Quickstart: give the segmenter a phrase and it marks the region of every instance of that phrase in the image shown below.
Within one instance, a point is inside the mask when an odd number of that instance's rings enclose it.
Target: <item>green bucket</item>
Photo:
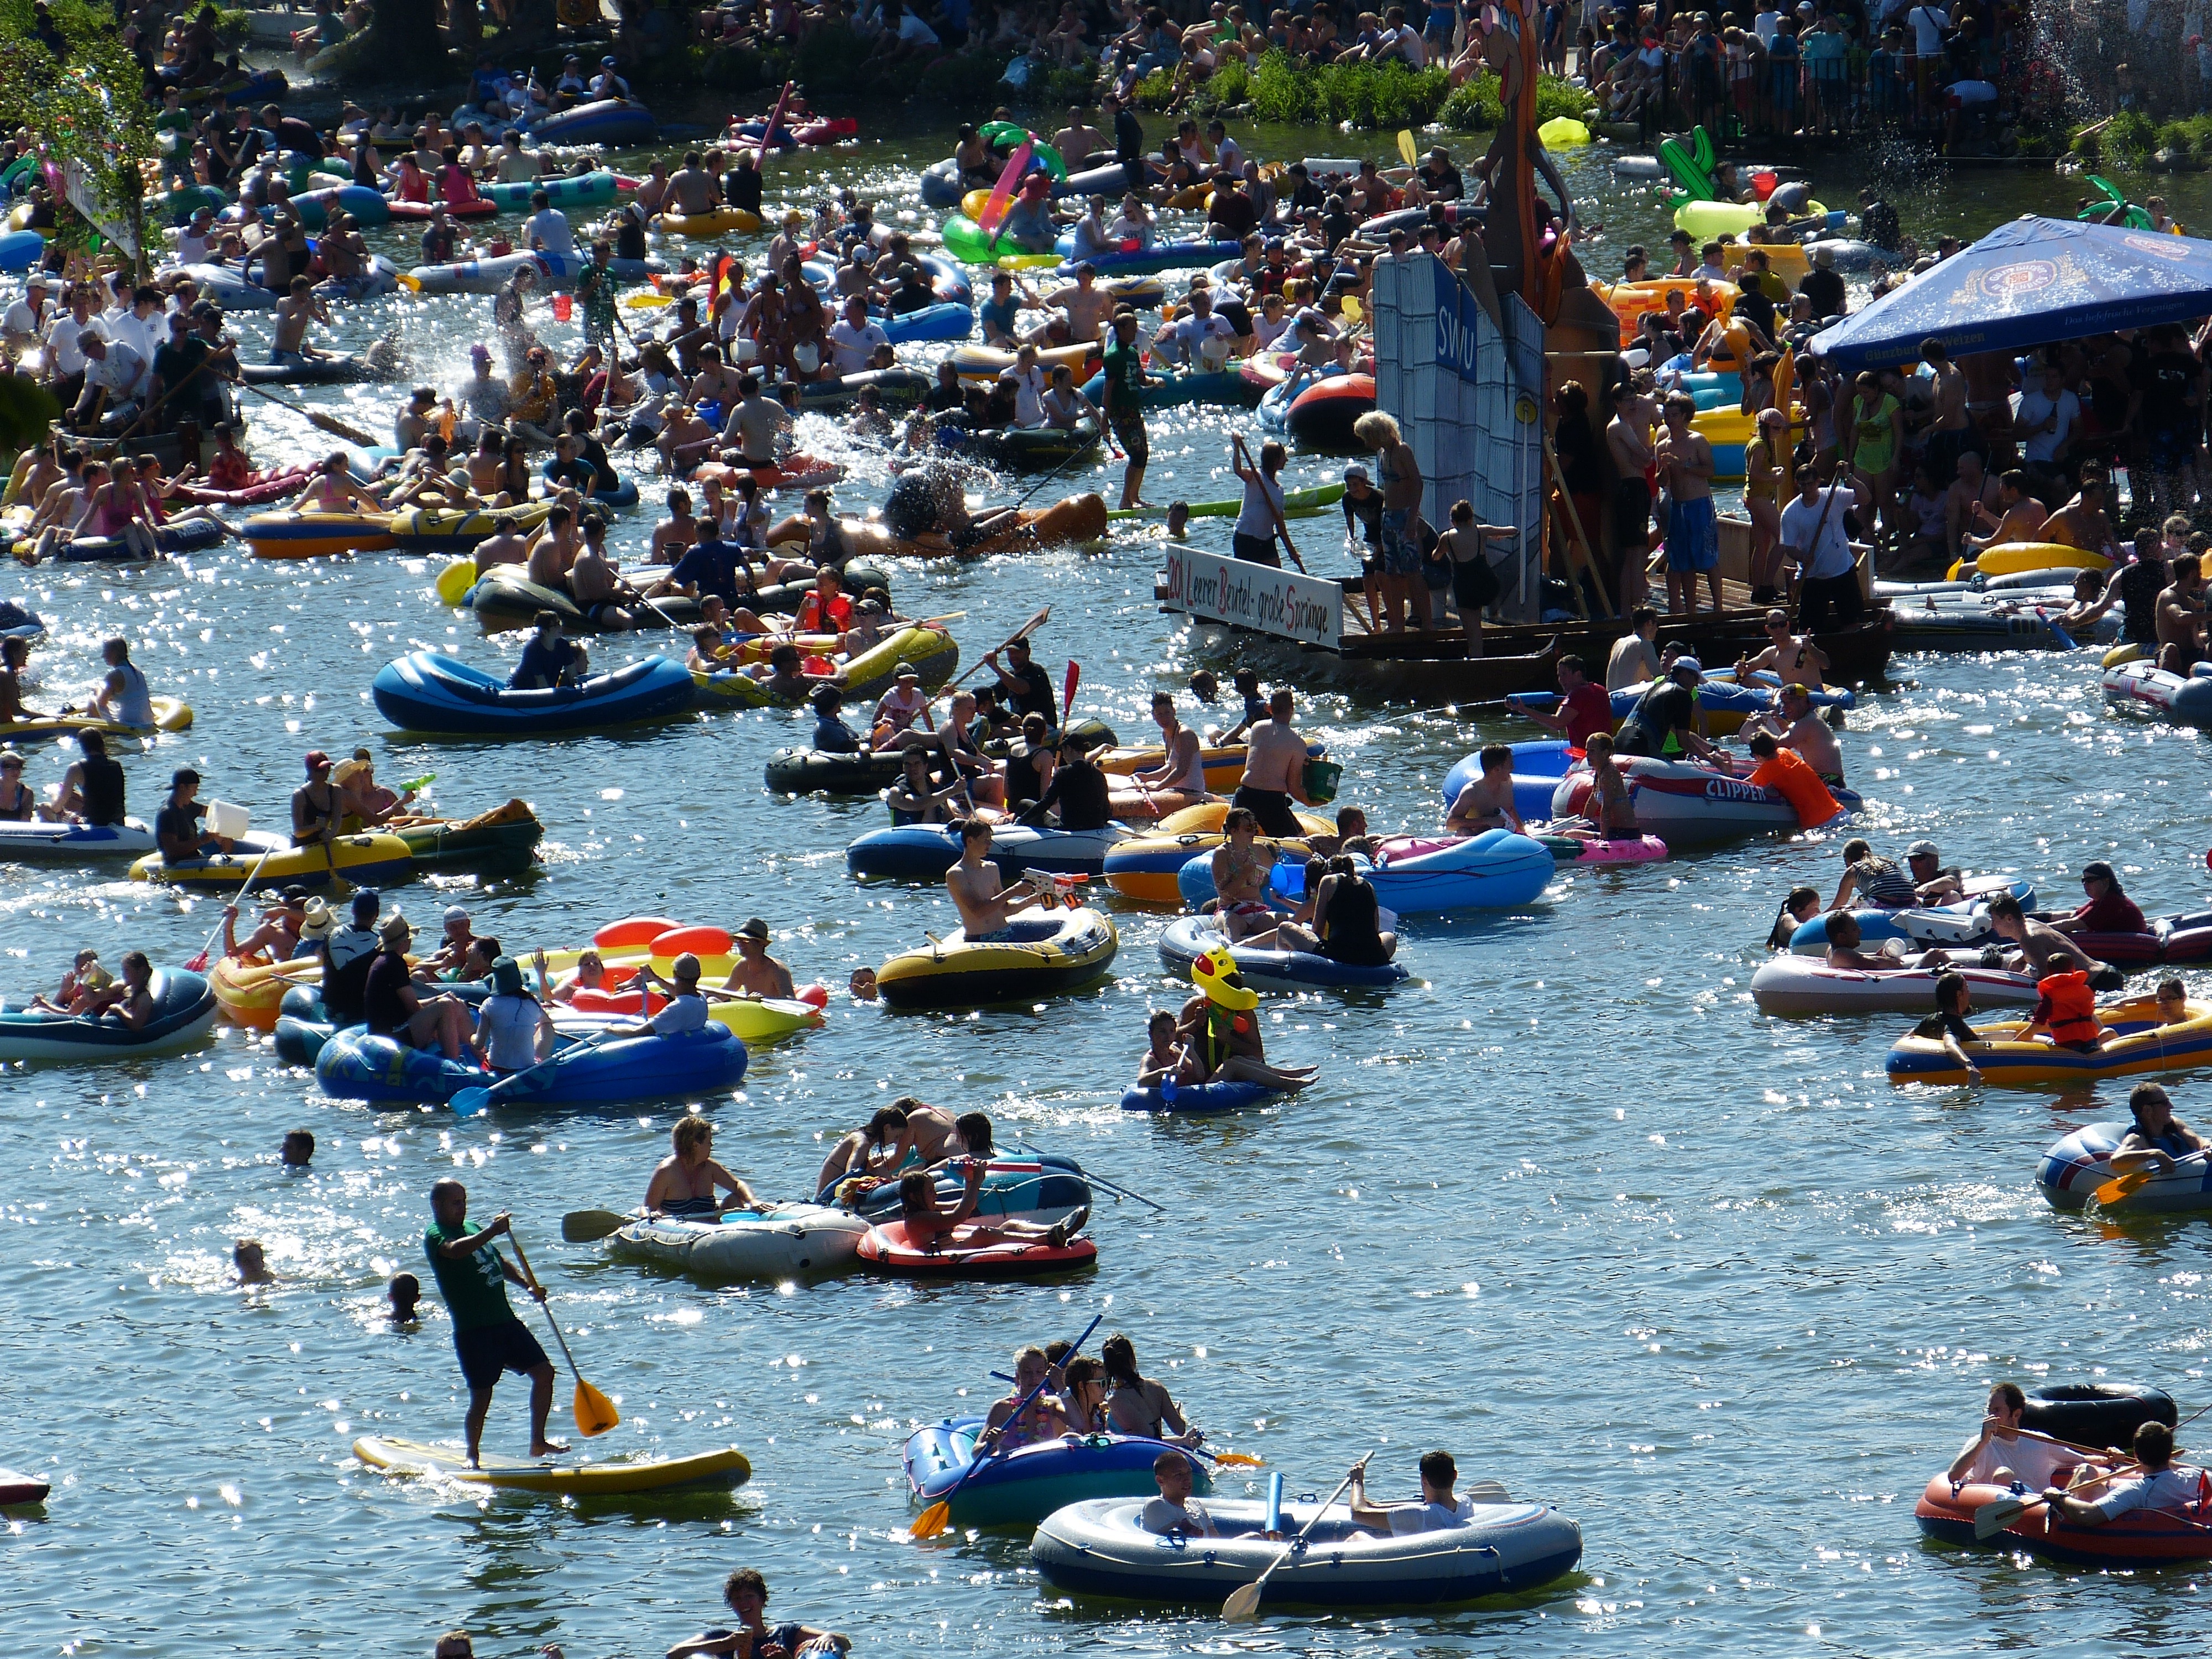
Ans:
[[[1342,764],[1322,759],[1310,758],[1305,764],[1303,780],[1309,802],[1316,806],[1327,805],[1336,799],[1343,771]]]

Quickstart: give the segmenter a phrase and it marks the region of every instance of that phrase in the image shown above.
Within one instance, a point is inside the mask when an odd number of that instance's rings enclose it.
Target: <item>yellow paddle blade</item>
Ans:
[[[611,1401],[596,1388],[579,1377],[572,1403],[573,1415],[579,1431],[586,1437],[599,1436],[618,1425],[621,1421],[620,1414]]]
[[[1255,1455],[1235,1452],[1213,1454],[1214,1460],[1218,1464],[1226,1467],[1260,1468],[1266,1467],[1264,1460]]]
[[[909,1528],[909,1537],[918,1540],[933,1538],[943,1533],[949,1523],[949,1503],[944,1499],[931,1504],[921,1512]]]
[[[622,301],[623,306],[629,309],[642,310],[663,307],[673,303],[672,296],[658,293],[639,293],[625,296]]]
[[[421,292],[422,285],[419,280],[410,274],[401,273],[397,276],[396,281],[400,286],[411,292]]]
[[[1401,129],[1397,134],[1396,142],[1398,152],[1404,164],[1409,167],[1415,167],[1417,160],[1416,144],[1413,137],[1409,130]]]
[[[1340,301],[1341,315],[1347,323],[1357,323],[1363,315],[1362,308],[1356,296],[1346,295]]]
[[[562,1237],[565,1243],[578,1243],[597,1242],[609,1237],[628,1224],[633,1218],[603,1209],[586,1209],[566,1213],[562,1219]]]
[[[2093,1195],[2095,1202],[2101,1206],[2115,1203],[2137,1191],[2152,1179],[2153,1170],[2146,1166],[2125,1173],[2106,1182],[2094,1189]]]

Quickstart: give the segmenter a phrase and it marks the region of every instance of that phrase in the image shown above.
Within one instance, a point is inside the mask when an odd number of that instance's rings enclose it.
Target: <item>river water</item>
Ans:
[[[1290,1651],[1332,1655],[2203,1650],[2195,1574],[2088,1577],[1923,1546],[1911,1504],[1976,1422],[1989,1381],[2146,1380],[2197,1405],[2208,1337],[2202,1245],[2185,1223],[2110,1231],[2049,1211],[2030,1182],[2038,1152],[2073,1125],[2124,1115],[2121,1090],[1897,1091],[1881,1068],[1902,1019],[1767,1020],[1747,993],[1779,895],[1837,878],[1833,836],[1741,845],[1650,867],[1565,878],[1525,912],[1413,921],[1402,954],[1419,981],[1389,997],[1270,1002],[1269,1053],[1325,1072],[1304,1097],[1221,1121],[1147,1121],[1117,1109],[1149,1008],[1181,1000],[1153,951],[1164,916],[1114,903],[1123,945],[1112,983],[1086,997],[979,1015],[896,1017],[837,999],[827,1028],[757,1054],[741,1094],[712,1104],[721,1157],[766,1194],[800,1194],[833,1136],[898,1092],[994,1115],[1002,1133],[1073,1155],[1166,1209],[1101,1200],[1097,1271],[1055,1285],[915,1287],[858,1277],[805,1286],[710,1287],[639,1271],[558,1241],[562,1211],[634,1203],[666,1142],[672,1109],[453,1118],[331,1103],[238,1030],[194,1056],[135,1066],[9,1071],[0,1100],[0,1358],[15,1380],[0,1460],[54,1480],[46,1510],[0,1516],[0,1624],[11,1652],[99,1655],[419,1653],[458,1626],[488,1655],[646,1656],[712,1622],[728,1569],[765,1571],[775,1614],[847,1631],[867,1653]],[[845,978],[951,920],[939,890],[854,885],[840,855],[879,806],[768,796],[762,763],[803,730],[792,713],[707,715],[640,735],[528,745],[416,744],[386,733],[367,696],[377,665],[421,645],[491,665],[513,653],[439,605],[416,561],[261,564],[234,550],[137,572],[40,570],[10,584],[48,618],[45,700],[83,689],[109,631],[198,712],[195,727],[126,761],[133,807],[149,817],[170,768],[190,762],[217,795],[277,823],[305,749],[372,744],[387,778],[438,772],[437,799],[458,815],[522,794],[549,824],[544,867],[511,883],[417,883],[389,894],[420,921],[456,899],[510,944],[574,945],[601,921],[640,912],[727,925],[763,915],[800,980]],[[1041,1589],[1018,1534],[908,1543],[897,1449],[910,1426],[992,1396],[1017,1345],[1073,1334],[1099,1311],[1211,1432],[1318,1492],[1376,1446],[1378,1491],[1412,1496],[1416,1455],[1432,1447],[1581,1521],[1583,1568],[1544,1592],[1437,1615],[1279,1619],[1229,1637],[1211,1613],[1069,1604]],[[2208,763],[2201,738],[2106,716],[2086,656],[1902,658],[1851,718],[1845,753],[1881,847],[1932,834],[1952,860],[2030,874],[2058,902],[2083,860],[2108,857],[2151,915],[2202,907]],[[738,1492],[576,1505],[471,1498],[363,1472],[348,1455],[356,1434],[457,1435],[463,1402],[442,1310],[407,1335],[379,1318],[387,1275],[421,1268],[428,1186],[460,1176],[479,1217],[508,1208],[587,1376],[622,1403],[618,1449],[742,1445],[756,1474]],[[1051,600],[1039,658],[1083,664],[1079,707],[1137,733],[1149,692],[1210,661],[1150,600],[1155,545],[1124,534],[1105,549],[898,571],[902,610],[952,611],[971,656]],[[0,871],[8,991],[49,985],[82,943],[179,962],[199,946],[213,908],[92,875]],[[1538,735],[1528,726],[1329,693],[1301,703],[1380,829],[1432,823],[1443,771],[1482,740]],[[397,321],[428,378],[457,382],[489,300],[384,301],[341,319],[345,346]],[[1154,496],[1225,495],[1226,416],[1197,410],[1155,422]],[[2045,174],[1951,179],[1942,200],[1965,233],[2070,195]],[[890,199],[938,143],[866,145],[825,163]],[[1647,240],[1662,222],[1577,163],[1603,216]],[[254,424],[264,459],[321,447],[294,418],[263,409]],[[261,1238],[280,1283],[246,1292],[228,1282],[232,1241]],[[487,1443],[520,1449],[525,1394],[508,1380]],[[309,392],[381,430],[388,392]],[[295,1126],[318,1138],[313,1174],[284,1175],[276,1149]],[[858,455],[848,501],[880,499],[881,465]],[[1332,522],[1308,520],[1303,543],[1335,556]],[[614,539],[636,550],[651,515],[635,511]],[[1295,154],[1301,135],[1260,135],[1261,155]]]

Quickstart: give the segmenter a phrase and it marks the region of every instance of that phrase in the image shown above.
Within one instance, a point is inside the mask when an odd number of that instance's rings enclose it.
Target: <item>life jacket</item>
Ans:
[[[1791,806],[1802,828],[1812,828],[1829,822],[1843,810],[1810,765],[1792,750],[1778,750],[1775,756],[1761,762],[1747,781],[1780,793]]]
[[[2079,970],[2049,976],[2038,984],[2039,994],[2048,999],[2051,1009],[2046,1024],[2055,1042],[2061,1044],[2093,1043],[2098,1041],[2101,1027],[2095,1009],[2094,994],[2085,972]]]

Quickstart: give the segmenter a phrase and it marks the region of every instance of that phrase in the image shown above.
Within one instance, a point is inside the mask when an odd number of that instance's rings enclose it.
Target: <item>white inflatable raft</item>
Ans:
[[[1262,1607],[1367,1607],[1457,1602],[1542,1585],[1574,1569],[1582,1553],[1578,1524],[1545,1504],[1506,1502],[1474,1505],[1471,1518],[1460,1526],[1404,1536],[1375,1537],[1353,1526],[1348,1505],[1330,1504],[1301,1547],[1267,1580]],[[1158,1536],[1139,1526],[1142,1501],[1103,1498],[1060,1509],[1038,1525],[1030,1547],[1033,1561],[1048,1581],[1062,1590],[1165,1603],[1218,1606],[1231,1592],[1258,1579],[1286,1547],[1264,1538],[1265,1505],[1255,1501],[1204,1501],[1223,1537]],[[1283,1504],[1279,1528],[1288,1536],[1313,1517],[1315,1498]]]
[[[156,849],[157,842],[149,826],[136,818],[126,818],[120,826],[96,826],[65,823],[0,822],[0,862],[114,857],[137,858]]]
[[[1712,767],[1662,758],[1626,756],[1618,763],[1628,782],[1638,832],[1656,836],[1669,846],[1766,832],[1792,832],[1800,827],[1796,811],[1781,794]],[[1591,781],[1587,766],[1577,766],[1563,775],[1554,791],[1550,815],[1555,819],[1580,816]],[[1831,786],[1831,793],[1845,812],[1856,812],[1863,805],[1860,795],[1844,787]]]
[[[1775,957],[1755,970],[1750,987],[1760,1011],[1773,1015],[1808,1015],[1844,1012],[1882,1012],[1927,1014],[1935,1010],[1935,986],[1942,969],[1847,969],[1831,967],[1820,957],[1788,954]],[[2034,975],[1978,967],[1955,966],[1969,982],[1973,1006],[2032,1006],[2039,1000]]]
[[[714,1278],[779,1279],[802,1273],[842,1271],[853,1266],[857,1245],[872,1224],[866,1218],[842,1208],[805,1203],[776,1203],[758,1212],[733,1212],[718,1222],[657,1218],[635,1220],[611,1237],[607,1248],[614,1255]]]

